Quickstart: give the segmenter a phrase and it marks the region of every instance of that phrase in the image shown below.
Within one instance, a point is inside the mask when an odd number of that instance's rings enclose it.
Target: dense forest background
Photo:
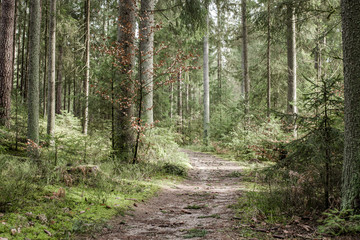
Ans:
[[[321,220],[319,233],[334,234],[353,233],[359,231],[359,179],[356,172],[360,167],[357,153],[356,82],[356,58],[358,29],[351,24],[352,19],[359,19],[359,14],[348,15],[347,9],[359,9],[359,3],[335,0],[140,0],[106,0],[102,1],[80,0],[1,0],[0,52],[0,219],[10,223],[0,225],[0,236],[52,237],[47,231],[31,230],[17,231],[26,221],[17,217],[16,212],[34,212],[27,217],[38,224],[37,228],[50,229],[57,236],[84,231],[87,226],[95,229],[101,219],[107,219],[126,208],[132,198],[146,199],[156,191],[157,187],[149,183],[156,179],[185,177],[189,165],[184,154],[178,151],[179,146],[198,151],[212,152],[237,161],[249,163],[252,167],[244,172],[244,176],[257,190],[246,196],[258,213],[276,222],[296,216]],[[56,225],[49,223],[55,218],[73,219],[58,210],[70,205],[75,209],[88,201],[109,206],[106,210],[95,209],[96,217],[84,214],[84,219]],[[122,205],[116,210],[111,206],[115,193],[124,195]],[[348,84],[344,91],[344,65],[349,67]],[[348,92],[347,114],[344,121],[344,97]],[[348,59],[343,57],[343,47],[349,46]],[[347,33],[342,39],[342,21]],[[42,214],[46,215],[46,221],[38,218]],[[238,209],[249,207],[239,204]],[[52,202],[54,198],[65,201]],[[343,132],[347,122],[347,133]]]

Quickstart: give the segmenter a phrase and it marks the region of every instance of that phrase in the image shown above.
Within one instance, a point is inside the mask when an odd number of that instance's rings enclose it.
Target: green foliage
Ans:
[[[335,236],[347,234],[356,234],[360,232],[360,215],[356,215],[352,210],[342,210],[332,209],[334,210],[329,210],[329,212],[324,212],[323,214],[325,215],[325,219],[321,220],[322,225],[318,227],[321,233],[325,233],[330,234]]]
[[[247,192],[239,199],[237,204],[232,206],[232,207],[236,209],[237,213],[241,218],[244,223],[250,223],[264,221],[270,223],[281,223],[286,222],[287,218],[283,213],[289,211],[287,204],[283,204],[283,196],[281,191],[274,191],[270,192],[263,189],[261,190],[251,191],[251,190]]]
[[[282,123],[276,118],[269,120],[262,119],[256,120],[248,124],[242,122],[244,121],[238,123],[228,135],[224,135],[221,140],[220,146],[225,148],[229,150],[234,153],[237,159],[246,160],[256,159],[261,160],[275,160],[277,152],[273,150],[275,150],[279,142],[283,141],[284,138],[288,138],[288,134],[282,130]]]
[[[34,167],[34,163],[28,159],[14,157],[7,155],[0,155],[0,212],[7,211],[11,211],[20,207],[27,201],[27,197],[32,195],[33,191],[37,191],[39,186],[35,183],[40,181],[40,177],[36,167]]]
[[[289,189],[286,192],[295,198],[291,201],[292,205],[305,208],[318,208],[318,205],[338,207],[341,185],[341,172],[344,146],[343,139],[342,111],[341,78],[326,78],[317,83],[308,80],[311,84],[311,92],[305,95],[304,106],[308,114],[300,117],[299,123],[301,131],[304,131],[304,136],[287,144],[286,148],[288,156],[274,166],[270,174],[279,174],[278,176],[283,182],[284,189]],[[267,177],[274,179],[274,175]]]
[[[13,142],[9,142],[9,148],[4,148],[5,154],[0,155],[0,213],[5,213],[0,218],[5,224],[0,225],[0,236],[15,239],[57,239],[70,238],[73,234],[97,231],[107,226],[106,222],[116,214],[123,214],[135,200],[139,201],[149,198],[159,189],[155,182],[165,178],[181,177],[186,175],[187,170],[190,166],[185,153],[179,153],[177,143],[179,135],[165,129],[151,129],[143,139],[140,151],[141,162],[137,164],[126,164],[117,162],[115,158],[111,158],[110,142],[108,132],[93,131],[87,136],[81,135],[81,125],[79,119],[69,114],[57,115],[55,136],[53,145],[46,144],[48,137],[45,133],[46,121],[41,121],[41,139],[42,137],[40,164],[36,164],[29,158],[5,155],[13,146]],[[11,139],[14,134],[3,132],[7,139]],[[15,235],[11,235],[11,229],[21,229]],[[0,146],[6,146],[2,140]]]

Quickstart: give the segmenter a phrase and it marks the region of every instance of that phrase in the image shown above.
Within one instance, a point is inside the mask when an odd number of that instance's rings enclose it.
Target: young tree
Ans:
[[[287,52],[288,74],[288,84],[287,107],[287,113],[292,116],[290,119],[293,124],[297,113],[296,101],[297,99],[296,88],[297,90],[297,76],[296,71],[297,73],[296,48],[296,27],[295,10],[294,3],[292,0],[287,6]],[[294,125],[294,135],[296,138],[296,125]]]
[[[341,0],[341,9],[343,36],[342,35],[343,47],[344,77],[345,111],[345,144],[343,168],[342,183],[342,209],[353,209],[359,212],[360,208],[360,123],[360,83],[359,79],[360,73],[360,64],[359,60],[360,56],[360,2],[351,0]]]
[[[145,86],[144,99],[145,119],[148,124],[152,124],[154,120],[153,119],[153,67],[154,33],[154,28],[153,30],[154,22],[154,7],[155,3],[154,0],[141,0],[140,20],[140,29],[139,33],[140,39],[140,52],[141,56],[140,69],[141,78]]]
[[[29,50],[29,68],[28,101],[28,137],[29,143],[28,150],[30,155],[37,158],[39,153],[38,151],[39,137],[39,66],[40,44],[41,15],[41,7],[40,0],[30,0],[30,20],[29,43],[30,41]]]
[[[119,0],[119,11],[118,34],[117,38],[119,51],[119,57],[118,62],[120,70],[119,73],[119,77],[114,88],[116,92],[120,93],[121,99],[118,101],[121,103],[116,106],[114,121],[115,121],[114,143],[115,156],[117,156],[119,160],[129,161],[133,155],[134,143],[134,132],[132,128],[133,107],[131,101],[134,94],[134,87],[131,78],[132,73],[135,63],[135,52],[134,48],[135,44],[134,38],[135,34],[136,20],[135,16],[136,6],[134,0]]]
[[[0,125],[3,126],[10,127],[11,98],[12,80],[13,72],[14,32],[15,0],[3,0],[1,4],[1,8],[0,37],[0,102]]]
[[[56,0],[50,0],[49,25],[49,36],[48,59],[48,101],[47,111],[48,115],[47,124],[47,134],[53,137],[54,133],[55,123],[55,69],[56,63],[55,65],[56,37]]]

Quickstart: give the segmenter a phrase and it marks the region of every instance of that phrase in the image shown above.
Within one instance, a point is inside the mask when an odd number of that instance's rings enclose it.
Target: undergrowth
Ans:
[[[131,209],[134,201],[142,201],[154,195],[162,181],[176,180],[185,176],[190,165],[185,154],[178,151],[178,146],[176,142],[177,135],[165,129],[157,128],[148,131],[142,139],[140,150],[140,161],[137,165],[117,161],[111,154],[110,136],[106,136],[109,131],[94,130],[86,137],[81,132],[81,122],[70,114],[64,114],[57,117],[55,136],[53,144],[47,144],[49,139],[45,132],[46,121],[41,121],[40,165],[27,157],[26,152],[26,134],[23,128],[18,128],[17,149],[15,145],[15,137],[14,130],[0,129],[0,194],[0,238],[17,239],[72,239],[76,234],[97,231],[108,226],[107,221],[117,214],[124,214]]]

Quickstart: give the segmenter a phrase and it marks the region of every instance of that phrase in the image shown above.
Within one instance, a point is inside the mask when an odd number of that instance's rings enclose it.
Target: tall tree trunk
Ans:
[[[222,24],[222,17],[221,12],[222,14],[221,6],[221,2],[218,0],[216,1],[217,11],[217,33],[218,37],[217,42],[217,73],[218,87],[218,91],[219,103],[222,103],[222,75],[221,77],[222,69],[222,41],[221,28],[223,27]],[[220,109],[220,122],[222,121],[222,117],[221,108]]]
[[[56,65],[55,61],[56,57],[55,58],[56,44],[56,0],[50,0],[49,33],[49,39],[48,62],[48,101],[47,110],[48,114],[47,125],[47,133],[51,138],[54,136],[55,120],[55,73]]]
[[[297,111],[296,103],[297,97],[296,92],[297,86],[296,88],[297,82],[296,77],[297,77],[296,73],[297,69],[296,54],[296,28],[295,9],[292,1],[287,7],[287,52],[288,74],[288,83],[287,106],[287,113],[292,116],[290,118],[290,123],[294,125],[293,130],[294,138],[297,134],[296,127],[296,123],[295,123]]]
[[[48,1],[45,1],[45,24],[44,41],[45,45],[44,62],[43,83],[43,116],[45,119],[46,113],[47,91],[46,87],[47,77],[48,51]]]
[[[26,79],[25,75],[26,71],[25,66],[26,62],[25,61],[25,46],[27,27],[27,11],[28,1],[26,1],[25,4],[23,21],[23,25],[22,40],[22,49],[21,72],[21,76],[20,91],[20,95],[23,96],[24,87]]]
[[[242,33],[243,37],[242,41],[243,47],[242,56],[243,78],[243,82],[245,98],[245,114],[248,114],[249,108],[250,82],[249,72],[248,59],[248,54],[247,25],[247,18],[246,20],[247,15],[246,0],[242,0],[241,4],[242,16]]]
[[[64,112],[66,112],[67,100],[67,93],[68,83],[66,78],[66,74],[64,80],[63,92],[63,96],[62,107]]]
[[[271,103],[271,36],[270,29],[271,31],[270,12],[270,1],[272,0],[268,0],[267,5],[267,48],[267,117],[270,117]]]
[[[71,101],[71,78],[69,78],[68,81],[68,87],[67,102],[67,112],[70,113]]]
[[[144,97],[144,107],[145,113],[144,115],[146,123],[151,124],[153,123],[153,61],[154,39],[154,28],[153,30],[154,22],[154,10],[155,0],[141,0],[140,20],[140,29],[139,33],[140,41],[140,52],[141,56],[140,69],[141,78],[145,86]]]
[[[174,99],[173,90],[173,82],[171,82],[170,85],[170,119],[174,118],[173,117],[173,97]]]
[[[10,127],[11,100],[11,95],[13,72],[13,56],[14,48],[13,50],[14,42],[14,26],[15,4],[15,0],[3,0],[1,4],[2,12],[1,10],[0,41],[0,101],[0,125],[3,126]]]
[[[13,90],[14,85],[15,71],[15,67],[16,43],[16,36],[17,38],[16,29],[18,19],[17,14],[18,16],[18,0],[15,0],[15,9],[13,27],[13,50],[12,55],[13,53],[12,62],[12,71],[13,71],[12,75],[11,88],[11,93]]]
[[[204,91],[204,103],[203,101],[204,107],[204,144],[207,145],[209,144],[210,126],[210,106],[209,85],[209,46],[208,41],[209,35],[208,31],[209,25],[209,17],[207,12],[206,21],[206,32],[203,40],[204,44],[203,49],[203,71]]]
[[[132,129],[133,105],[131,101],[134,94],[134,89],[131,72],[134,68],[135,62],[135,54],[134,50],[135,44],[134,38],[135,34],[136,22],[135,14],[136,8],[135,4],[133,0],[119,0],[119,11],[118,34],[117,38],[121,54],[120,59],[119,59],[121,68],[119,74],[119,80],[116,82],[115,91],[120,93],[121,98],[120,103],[116,106],[115,115],[115,119],[114,148],[115,154],[120,161],[130,161],[133,156],[134,142],[134,132]]]
[[[38,158],[39,154],[38,146],[39,142],[39,66],[40,44],[41,17],[41,7],[40,0],[30,0],[30,33],[29,37],[30,41],[29,50],[29,67],[28,104],[28,138],[29,140],[28,151],[31,157]]]
[[[342,201],[341,205],[343,209],[353,209],[358,212],[360,209],[360,157],[360,122],[360,83],[359,79],[360,73],[360,31],[359,27],[360,19],[360,2],[351,0],[341,0],[341,7],[342,25],[343,33],[342,37],[343,43],[344,79],[345,109],[345,143],[343,169],[342,180]]]
[[[86,46],[85,53],[85,69],[84,90],[84,98],[85,96],[84,102],[83,123],[83,132],[86,136],[88,131],[89,113],[89,99],[88,101],[89,95],[89,84],[90,64],[90,0],[86,0],[85,5],[85,16],[86,14],[85,21],[85,48]]]
[[[186,93],[185,100],[185,107],[186,111],[185,118],[188,116],[189,112],[189,87],[190,89],[189,84],[187,81],[185,84],[185,95]],[[186,72],[187,79],[188,81],[189,72]]]
[[[17,62],[16,79],[16,91],[20,90],[19,89],[20,69],[21,64],[20,66],[21,60],[20,58],[21,54],[21,45],[22,27],[20,23],[19,25],[20,21],[19,19],[17,22],[18,27],[18,31],[17,48],[17,59],[16,57]],[[22,14],[21,10],[20,10],[18,14],[21,16]],[[16,92],[16,97],[17,99],[18,92]],[[19,8],[19,3],[18,2],[18,6]],[[20,8],[21,9],[21,6]],[[16,29],[16,26],[15,27]]]
[[[29,70],[29,53],[30,35],[30,12],[29,15],[29,25],[27,29],[27,33],[26,48],[25,65],[25,74],[24,81],[23,96],[23,100],[26,101],[28,92],[28,88]]]
[[[55,113],[57,114],[61,114],[62,96],[62,62],[63,48],[60,43],[58,53],[57,72],[56,92],[56,102]]]
[[[179,119],[179,126],[180,132],[182,132],[183,124],[183,110],[182,93],[182,73],[181,68],[177,75],[178,87],[178,95],[177,108]]]

